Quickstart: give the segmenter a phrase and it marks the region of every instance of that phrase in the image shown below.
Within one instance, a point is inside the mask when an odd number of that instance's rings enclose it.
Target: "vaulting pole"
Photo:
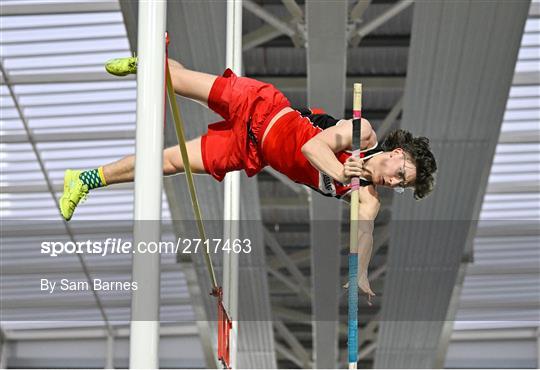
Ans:
[[[230,367],[233,369],[237,368],[237,346],[238,324],[238,296],[239,254],[231,252],[224,252],[223,289],[224,301],[224,305],[232,321],[232,328],[230,334]],[[227,0],[227,25],[226,48],[226,66],[231,69],[238,75],[242,74],[242,0]],[[229,241],[231,249],[235,239],[239,239],[240,201],[240,171],[234,171],[226,175],[225,180],[224,205],[224,242]]]
[[[132,281],[138,283],[138,289],[133,292],[132,297],[130,335],[130,368],[137,369],[159,368],[159,311],[160,289],[160,255],[156,253],[139,254],[136,247],[141,242],[159,242],[161,236],[162,172],[164,105],[164,71],[166,7],[166,0],[146,0],[139,2],[137,96],[136,154],[135,173],[134,224],[134,248],[132,274]]]
[[[356,369],[358,358],[358,221],[358,214],[359,200],[358,191],[360,182],[358,177],[356,177],[351,180],[352,191],[351,195],[350,234],[349,273],[348,306],[348,355],[349,369]],[[362,91],[362,85],[356,82],[353,87],[353,119],[361,119]],[[352,148],[354,156],[359,156],[360,146],[360,125],[353,125]]]

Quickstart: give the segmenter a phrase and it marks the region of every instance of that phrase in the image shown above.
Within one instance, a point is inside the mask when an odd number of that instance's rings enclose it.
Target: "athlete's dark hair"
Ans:
[[[430,149],[429,144],[429,139],[425,137],[415,137],[409,132],[401,129],[397,129],[389,134],[382,143],[382,149],[385,151],[391,151],[397,148],[401,148],[405,151],[416,166],[416,179],[414,183],[414,196],[417,200],[426,197],[434,188],[434,174],[437,169],[436,161],[433,154]]]

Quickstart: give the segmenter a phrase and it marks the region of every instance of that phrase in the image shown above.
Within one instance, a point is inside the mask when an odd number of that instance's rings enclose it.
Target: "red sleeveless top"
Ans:
[[[328,175],[320,171],[311,164],[301,151],[302,146],[308,141],[324,129],[312,123],[309,117],[304,117],[297,111],[293,111],[285,114],[276,121],[264,139],[262,151],[263,157],[266,163],[276,170],[284,174],[294,181],[308,186],[320,193],[326,196],[341,198],[349,193],[352,190],[350,184],[344,184],[337,181]],[[335,154],[338,160],[343,163],[353,154],[348,151],[342,151]],[[363,181],[363,185],[366,185],[366,181]]]

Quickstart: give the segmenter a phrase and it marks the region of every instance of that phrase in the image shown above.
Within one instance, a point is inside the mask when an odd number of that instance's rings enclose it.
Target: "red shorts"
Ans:
[[[248,176],[252,176],[259,172],[266,164],[262,156],[261,145],[264,132],[271,119],[282,109],[290,106],[288,99],[272,85],[249,78],[237,76],[228,68],[214,83],[209,94],[208,103],[209,108],[224,118],[225,120],[208,125],[208,132],[202,136],[201,144],[202,158],[206,172],[221,182],[227,172],[244,169]]]

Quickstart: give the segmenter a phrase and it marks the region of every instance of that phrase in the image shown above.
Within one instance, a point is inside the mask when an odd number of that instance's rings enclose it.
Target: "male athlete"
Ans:
[[[346,199],[351,189],[350,177],[360,177],[362,186],[359,191],[359,219],[368,222],[361,222],[359,244],[370,248],[363,248],[359,277],[359,286],[369,296],[374,295],[367,280],[367,269],[371,253],[373,222],[379,210],[379,201],[375,186],[384,186],[394,188],[414,188],[414,198],[421,199],[432,191],[436,165],[427,137],[414,137],[403,129],[390,133],[379,149],[376,135],[367,119],[361,119],[361,150],[365,152],[365,158],[359,159],[351,156],[353,120],[337,120],[328,115],[310,111],[292,109],[286,97],[272,85],[244,77],[238,77],[228,68],[221,77],[190,70],[173,60],[168,60],[175,93],[206,105],[225,120],[209,125],[207,133],[187,142],[187,146],[191,169],[195,174],[209,174],[220,182],[229,171],[243,170],[251,177],[268,165],[296,182],[306,185],[323,195]],[[134,181],[135,156],[129,155],[117,161],[98,168],[84,171],[67,170],[64,179],[64,192],[60,200],[61,214],[69,222],[79,201],[85,198],[90,190],[112,184]],[[178,145],[163,150],[163,175],[170,175],[184,172],[184,166]],[[120,76],[136,73],[137,58],[112,59],[105,66],[109,73]]]

